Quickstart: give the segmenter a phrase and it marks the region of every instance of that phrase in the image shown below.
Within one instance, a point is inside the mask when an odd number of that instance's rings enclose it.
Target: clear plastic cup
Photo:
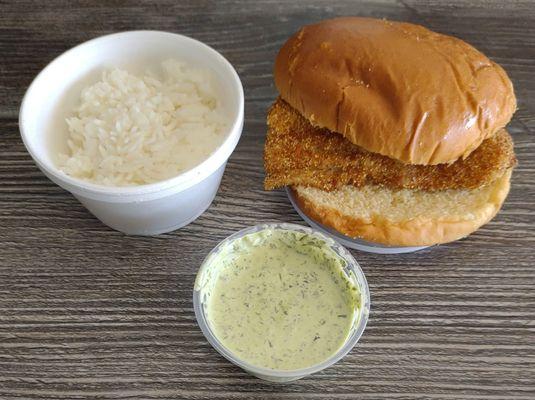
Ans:
[[[209,343],[223,356],[252,375],[265,380],[275,382],[287,382],[299,379],[322,370],[334,364],[347,354],[356,344],[360,338],[367,324],[370,308],[370,295],[368,286],[365,276],[356,260],[345,248],[331,238],[311,228],[295,224],[281,223],[266,223],[244,229],[228,237],[221,242],[207,255],[198,272],[193,295],[194,309],[198,324]],[[218,277],[209,273],[209,269],[219,252],[230,243],[247,235],[261,231],[267,229],[287,230],[309,234],[324,241],[339,256],[345,261],[346,265],[343,270],[349,280],[360,290],[360,305],[349,334],[344,344],[333,354],[322,362],[309,367],[295,370],[281,370],[259,367],[241,359],[224,346],[213,332],[206,315],[206,303],[208,299],[202,288],[205,279],[214,279]]]

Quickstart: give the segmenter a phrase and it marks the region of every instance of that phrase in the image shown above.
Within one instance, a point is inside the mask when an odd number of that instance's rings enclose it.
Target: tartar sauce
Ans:
[[[205,315],[213,333],[224,346],[242,360],[256,366],[280,370],[293,370],[309,367],[324,361],[339,350],[349,336],[358,313],[360,294],[358,289],[343,272],[345,262],[324,240],[302,232],[279,229],[266,229],[242,237],[230,243],[215,255],[202,279],[205,292]]]

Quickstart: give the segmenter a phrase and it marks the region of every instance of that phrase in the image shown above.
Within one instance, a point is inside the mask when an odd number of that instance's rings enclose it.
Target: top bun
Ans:
[[[290,38],[280,50],[275,63],[275,82],[282,98],[314,124],[338,132],[355,144],[369,151],[377,153],[411,164],[428,164],[450,163],[471,153],[486,138],[508,123],[516,108],[516,101],[511,82],[503,69],[467,43],[452,37],[436,33],[417,25],[368,18],[344,17],[324,21],[304,27]]]

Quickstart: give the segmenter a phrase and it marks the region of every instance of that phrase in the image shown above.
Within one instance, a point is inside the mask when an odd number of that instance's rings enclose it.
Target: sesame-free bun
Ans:
[[[274,72],[276,85],[282,98],[315,125],[340,133],[353,143],[369,151],[381,154],[409,164],[430,164],[450,163],[471,153],[485,139],[507,124],[516,108],[516,101],[511,82],[503,69],[474,48],[461,40],[433,32],[419,25],[358,17],[343,17],[324,21],[303,27],[284,44],[277,57]]]
[[[291,188],[296,201],[303,212],[317,222],[332,228],[347,236],[390,246],[423,246],[449,242],[465,237],[492,219],[500,209],[509,191],[510,185],[511,169],[501,177],[489,185],[474,190],[450,190],[434,192],[418,191],[407,189],[395,190],[371,184],[360,189],[349,185],[337,190],[329,192],[312,187],[296,186]]]

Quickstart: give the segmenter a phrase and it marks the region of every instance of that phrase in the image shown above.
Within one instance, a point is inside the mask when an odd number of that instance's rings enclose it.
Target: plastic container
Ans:
[[[296,201],[292,192],[289,188],[286,188],[287,195],[296,211],[307,224],[328,236],[332,237],[345,246],[354,249],[366,252],[381,254],[398,254],[414,252],[424,249],[431,246],[411,247],[402,246],[404,247],[387,246],[349,237],[340,233],[335,230],[324,225],[314,220],[305,214]]]
[[[356,344],[360,338],[367,324],[370,308],[370,295],[368,286],[365,276],[356,260],[345,248],[332,239],[313,229],[299,225],[284,223],[267,223],[244,229],[230,236],[218,244],[208,255],[203,262],[198,272],[193,297],[194,309],[198,324],[209,343],[223,356],[252,375],[265,380],[275,382],[287,382],[296,380],[322,370],[334,364],[347,354]],[[261,231],[266,229],[277,229],[301,232],[315,236],[326,242],[340,257],[346,261],[345,274],[359,289],[361,297],[361,305],[345,344],[335,353],[327,359],[320,363],[306,368],[295,370],[277,370],[255,366],[241,359],[235,355],[222,344],[211,330],[210,325],[205,314],[206,295],[202,292],[201,281],[203,276],[218,253],[222,249],[228,244],[246,235]]]
[[[241,135],[244,116],[244,98],[242,85],[236,71],[222,55],[199,41],[177,34],[155,31],[131,31],[99,37],[77,46],[56,58],[35,78],[23,99],[19,116],[19,125],[24,144],[37,165],[47,177],[72,194],[91,212],[106,225],[128,234],[151,235],[172,231],[191,222],[209,207],[217,191],[227,161],[237,144]],[[78,102],[82,88],[99,80],[104,69],[119,67],[137,73],[144,73],[149,67],[156,68],[164,61],[171,58],[181,60],[191,65],[210,70],[214,77],[217,93],[230,122],[230,126],[224,142],[201,164],[173,178],[155,183],[131,187],[112,187],[94,184],[68,176],[56,167],[55,156],[66,149],[66,139],[68,132],[65,120]]]

